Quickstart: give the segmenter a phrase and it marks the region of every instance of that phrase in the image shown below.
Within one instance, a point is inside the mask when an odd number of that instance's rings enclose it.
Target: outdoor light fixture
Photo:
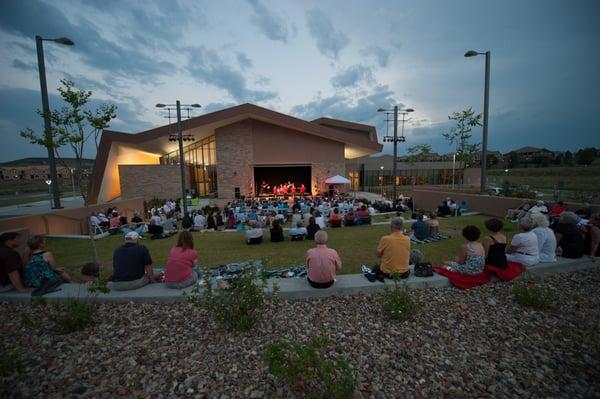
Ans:
[[[66,37],[62,37],[53,39],[46,39],[36,34],[36,44],[38,63],[40,84],[42,100],[42,110],[44,121],[44,135],[47,142],[53,144],[53,140],[51,128],[50,113],[47,88],[43,47],[43,41],[51,41],[60,44],[72,46],[74,42]],[[60,197],[54,149],[51,145],[47,145],[49,174],[51,183],[48,185],[52,191],[52,197],[53,201],[50,208],[58,209],[62,208],[60,201]]]
[[[468,50],[464,55],[466,57],[472,57],[480,55],[485,55],[485,75],[484,98],[483,127],[482,149],[481,162],[481,178],[480,193],[485,194],[486,182],[487,156],[488,128],[489,102],[489,91],[490,69],[490,64],[491,52],[487,51],[483,53],[472,50]]]
[[[404,143],[407,140],[404,136],[404,123],[408,120],[405,118],[408,113],[414,112],[414,109],[410,108],[402,109],[395,105],[393,109],[389,109],[379,108],[376,112],[384,112],[387,114],[394,114],[394,132],[392,137],[387,135],[382,138],[384,142],[393,142],[393,171],[392,169],[393,183],[392,187],[393,189],[393,201],[396,201],[397,191],[396,183],[397,179],[397,144],[400,142]],[[398,114],[401,114],[403,118],[402,121],[402,129],[400,137],[398,137]]]

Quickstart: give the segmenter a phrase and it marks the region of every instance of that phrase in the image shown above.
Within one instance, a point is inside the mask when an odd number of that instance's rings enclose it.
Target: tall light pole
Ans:
[[[175,106],[177,113],[177,124],[178,136],[177,140],[179,145],[179,160],[180,168],[181,186],[182,194],[183,210],[184,214],[187,213],[187,202],[185,184],[185,160],[183,146],[183,134],[181,122],[181,103],[177,99],[175,104],[156,104],[156,108],[162,108]],[[199,108],[202,107],[198,104],[183,104],[187,107]]]
[[[397,142],[405,142],[404,131],[404,123],[408,120],[404,117],[410,112],[414,112],[414,109],[408,108],[401,110],[395,105],[393,109],[385,109],[381,108],[376,111],[379,112],[384,112],[388,115],[393,113],[394,128],[393,133],[393,137],[384,136],[384,142],[393,142],[393,151],[392,174],[393,181],[392,188],[392,201],[396,201],[397,197],[397,187],[396,183],[397,179]],[[403,117],[402,122],[402,132],[401,137],[398,137],[398,116],[400,113]]]
[[[456,153],[457,152],[453,153],[453,159],[452,176],[452,190],[454,190],[455,178],[455,169],[456,157]]]
[[[77,197],[76,196],[75,191],[74,174],[75,169],[74,168],[70,168],[71,176],[72,186],[73,198]]]
[[[380,166],[380,180],[381,192],[381,196],[384,197],[384,191],[383,184],[384,178],[383,174],[384,166],[382,166],[384,165]]]
[[[490,63],[491,52],[487,51],[483,53],[471,50],[464,54],[465,57],[471,57],[479,55],[485,55],[485,75],[484,98],[483,128],[482,148],[481,165],[481,182],[480,193],[485,194],[486,184],[487,154],[488,130],[489,100]]]
[[[74,45],[73,41],[64,37],[53,39],[45,39],[36,34],[36,43],[40,83],[42,100],[42,109],[44,121],[44,133],[46,141],[46,145],[48,154],[48,161],[51,184],[49,185],[52,189],[53,199],[52,209],[58,209],[62,208],[60,201],[60,196],[57,175],[56,165],[54,153],[54,142],[51,129],[50,114],[45,70],[45,66],[43,50],[43,41],[50,41],[65,45]]]

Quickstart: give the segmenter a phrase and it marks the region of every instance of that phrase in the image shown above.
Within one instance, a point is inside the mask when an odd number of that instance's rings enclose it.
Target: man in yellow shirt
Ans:
[[[378,281],[382,281],[386,278],[393,278],[391,273],[400,273],[400,278],[404,279],[409,277],[409,264],[411,249],[410,238],[403,233],[403,219],[400,217],[392,218],[390,227],[391,233],[381,238],[377,248],[377,256],[382,259],[380,265],[373,267],[372,272],[376,277]]]

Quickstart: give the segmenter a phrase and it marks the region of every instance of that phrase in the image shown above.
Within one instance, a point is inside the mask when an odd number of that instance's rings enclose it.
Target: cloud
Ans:
[[[218,53],[214,50],[203,47],[197,47],[193,48],[188,48],[189,60],[187,67],[188,72],[197,79],[207,84],[209,84],[227,91],[230,96],[237,101],[242,102],[257,102],[271,100],[277,98],[277,93],[270,91],[249,89],[244,76],[241,72],[233,69],[230,64],[221,58]]]
[[[260,0],[248,0],[249,5],[250,4],[254,11],[251,21],[268,39],[275,41],[280,41],[283,43],[287,43],[290,34],[289,30],[284,23],[278,20]]]
[[[23,71],[37,71],[37,65],[36,65],[32,63],[26,63],[18,59],[14,59],[12,65],[15,68],[19,69]]]
[[[237,104],[229,102],[213,102],[203,106],[202,109],[205,113],[209,113],[236,106]]]
[[[336,31],[331,20],[329,18],[325,13],[318,9],[311,9],[306,12],[307,23],[310,34],[316,41],[317,47],[322,54],[337,61],[339,53],[350,43],[348,38],[342,31]]]
[[[251,68],[253,67],[253,63],[252,61],[245,53],[241,52],[237,52],[236,57],[238,63],[242,69],[246,69]]]
[[[380,67],[386,67],[389,65],[390,57],[390,52],[382,48],[383,47],[372,45],[374,46],[369,46],[361,50],[361,54],[366,57],[373,56],[377,62]]]
[[[356,64],[351,66],[335,75],[331,80],[332,85],[336,88],[340,88],[351,87],[356,86],[362,82],[370,82],[374,81],[373,74],[371,68],[360,64]]]

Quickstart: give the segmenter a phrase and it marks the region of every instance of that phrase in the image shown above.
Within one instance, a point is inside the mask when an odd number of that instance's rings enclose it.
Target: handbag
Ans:
[[[430,263],[419,263],[415,265],[414,269],[414,273],[416,277],[429,277],[433,276],[433,269]]]

